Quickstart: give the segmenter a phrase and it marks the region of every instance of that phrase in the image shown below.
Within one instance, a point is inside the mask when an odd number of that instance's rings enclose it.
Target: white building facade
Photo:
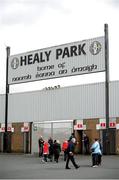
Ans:
[[[24,147],[27,146],[28,152],[38,152],[38,139],[40,135],[43,135],[45,139],[49,138],[51,135],[55,139],[60,138],[61,141],[68,138],[68,137],[74,129],[74,120],[92,120],[96,122],[98,120],[98,124],[100,119],[105,119],[105,82],[100,83],[88,84],[61,88],[56,89],[52,90],[42,90],[38,91],[21,93],[9,94],[8,99],[8,123],[12,123],[13,131],[11,134],[11,144],[17,135],[13,135],[21,130],[19,137],[23,144],[22,151],[25,152]],[[109,83],[109,114],[110,118],[114,118],[117,125],[118,125],[119,121],[118,122],[119,114],[119,81],[114,81]],[[5,95],[0,95],[0,119],[1,127],[5,120]],[[30,132],[28,135],[23,129],[25,122],[29,127],[28,132]],[[116,149],[119,149],[118,139],[116,134]],[[19,145],[15,144],[11,146],[11,149],[15,149]],[[19,123],[19,130],[16,128]],[[96,126],[95,127],[95,131],[97,131]],[[0,136],[2,137],[3,131]],[[116,129],[116,130],[118,134],[118,129]]]

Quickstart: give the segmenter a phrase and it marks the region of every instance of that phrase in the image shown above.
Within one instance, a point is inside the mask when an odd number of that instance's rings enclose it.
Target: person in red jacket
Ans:
[[[49,152],[49,145],[47,141],[45,141],[43,145],[43,158],[44,156],[43,161],[46,162],[47,162],[47,160]]]
[[[67,155],[68,142],[69,141],[65,140],[62,145],[62,150],[64,153],[64,161],[66,161]]]

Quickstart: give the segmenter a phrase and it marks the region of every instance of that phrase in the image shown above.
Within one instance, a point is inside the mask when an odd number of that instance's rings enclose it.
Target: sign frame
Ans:
[[[23,83],[37,81],[50,79],[66,77],[78,75],[88,74],[91,73],[104,72],[105,70],[105,51],[104,36],[100,36],[100,37],[93,38],[81,41],[78,41],[48,48],[47,48],[31,51],[24,53],[9,56],[8,71],[8,84],[10,85]]]

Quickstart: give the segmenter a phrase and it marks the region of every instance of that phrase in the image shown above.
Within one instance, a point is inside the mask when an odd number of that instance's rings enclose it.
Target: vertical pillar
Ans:
[[[108,34],[108,24],[103,25],[106,27],[104,27],[105,33],[105,108],[106,124],[106,140],[105,138],[106,142],[106,149],[108,149],[108,152],[105,153],[107,154],[111,153],[109,151],[110,147],[109,136],[109,49]]]
[[[10,47],[6,47],[6,57],[7,55],[6,60],[6,86],[5,101],[5,126],[4,141],[4,152],[8,152],[9,150],[8,151],[9,144],[8,140],[9,136],[8,131],[7,133],[8,121],[8,97],[9,91],[8,76],[8,62],[10,54]]]

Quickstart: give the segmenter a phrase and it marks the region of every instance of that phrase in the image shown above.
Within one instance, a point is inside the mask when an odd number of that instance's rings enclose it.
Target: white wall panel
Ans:
[[[9,115],[8,113],[9,119],[8,117],[9,122],[36,122],[48,120],[59,120],[78,119],[99,118],[104,118],[105,116],[105,83],[97,83],[93,84],[83,85],[69,87],[53,90],[46,90],[38,91],[23,93],[10,94],[9,97]],[[110,117],[119,117],[119,81],[115,81],[110,83]],[[0,107],[1,105],[0,111],[1,119],[0,121],[4,119],[4,96],[0,96]]]
[[[105,100],[104,95],[105,91],[104,87],[104,83],[95,83],[97,84],[83,85],[69,87],[53,90],[45,90],[33,92],[25,93],[10,94],[9,97],[9,121],[16,122],[25,122],[23,121],[32,122],[50,120],[76,119],[93,118],[103,117],[105,113]]]
[[[110,117],[119,117],[119,81],[114,81],[110,83]]]
[[[0,95],[0,123],[4,123],[5,121],[5,95]]]

